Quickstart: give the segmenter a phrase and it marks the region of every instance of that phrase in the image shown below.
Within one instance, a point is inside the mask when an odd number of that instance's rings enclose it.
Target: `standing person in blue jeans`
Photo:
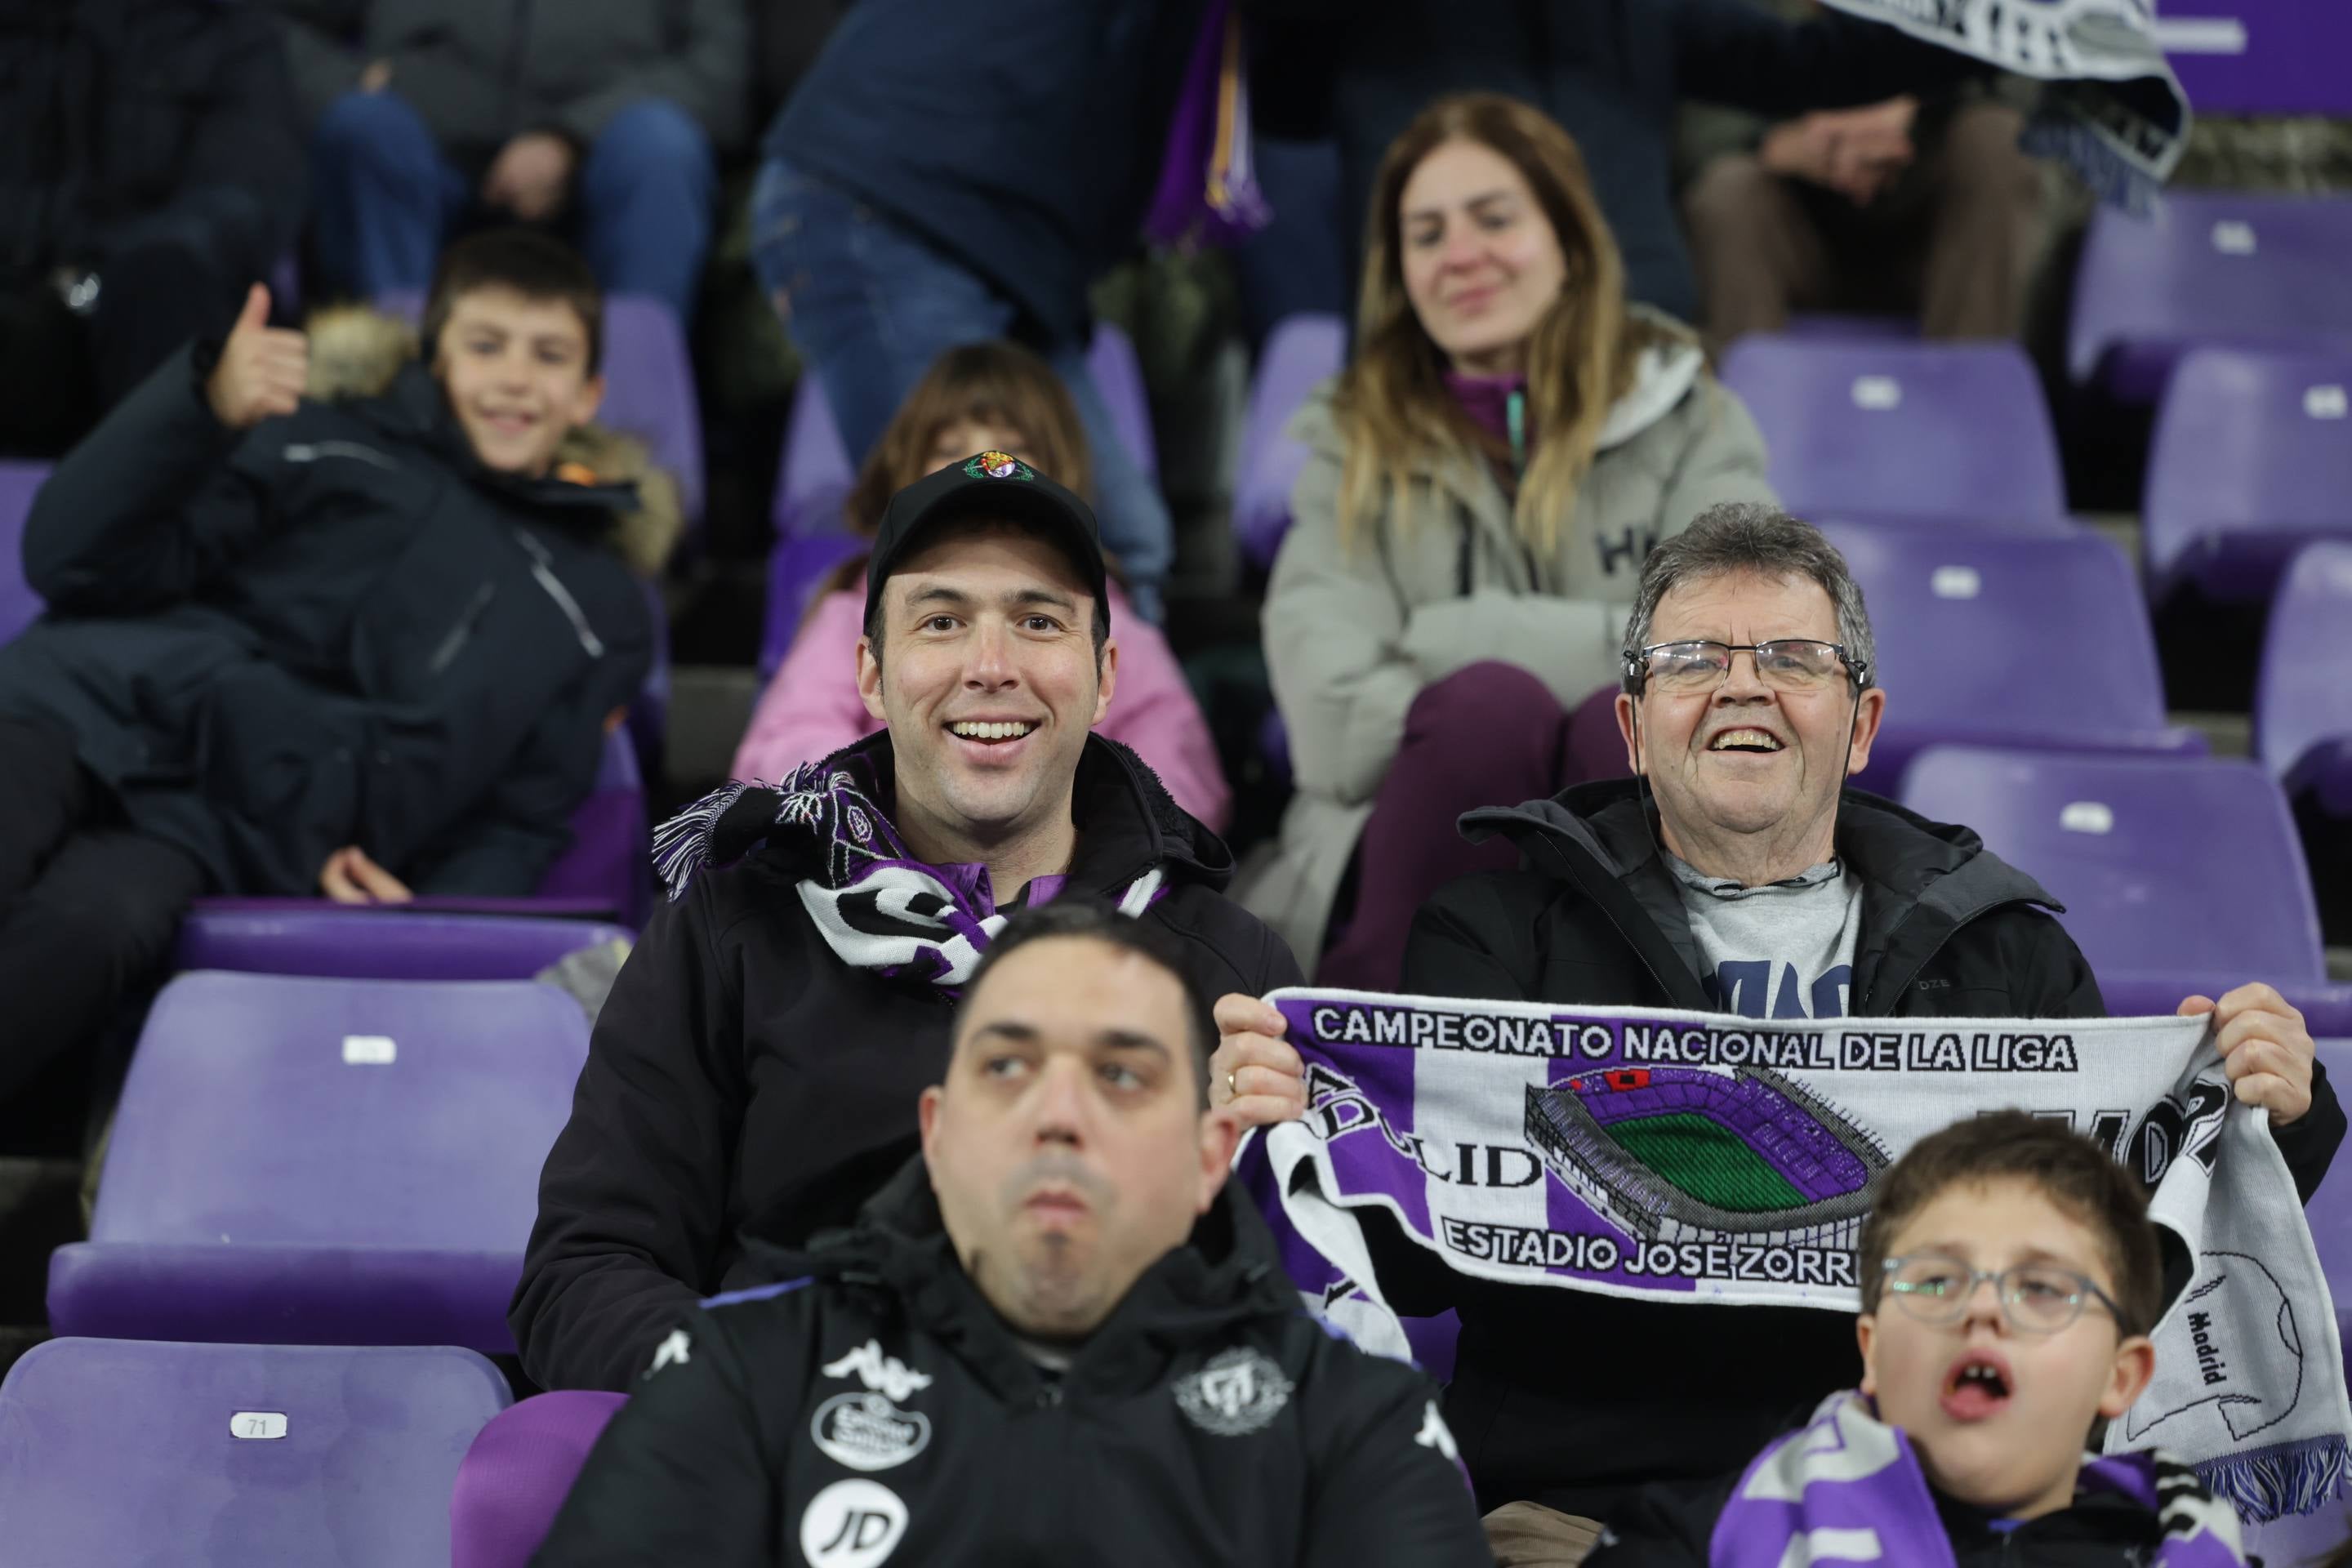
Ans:
[[[1104,545],[1118,558],[1138,612],[1156,620],[1173,550],[1170,514],[1150,479],[1121,444],[1087,367],[1088,285],[1133,249],[1153,193],[1189,57],[1208,7],[1197,0],[863,0],[849,11],[767,134],[754,204],[754,263],[800,353],[817,374],[853,463],[859,462],[929,365],[950,347],[1010,336],[1037,350],[1069,386],[1088,437]]]
[[[363,297],[425,288],[446,237],[486,220],[558,226],[573,237],[605,291],[660,298],[687,323],[710,240],[716,184],[714,154],[744,134],[751,52],[743,0],[562,0],[562,4],[452,5],[446,0],[269,0],[284,18],[298,86],[314,118],[315,257],[329,291]]]

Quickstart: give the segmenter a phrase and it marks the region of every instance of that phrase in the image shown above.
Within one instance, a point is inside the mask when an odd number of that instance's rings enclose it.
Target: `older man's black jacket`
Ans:
[[[746,1254],[745,1236],[789,1247],[844,1224],[917,1149],[916,1103],[923,1088],[939,1081],[950,1051],[950,996],[928,982],[850,966],[827,944],[796,891],[806,850],[771,844],[730,866],[703,871],[649,922],[601,1011],[569,1122],[551,1150],[541,1181],[541,1209],[509,1317],[526,1372],[544,1387],[629,1387],[670,1328],[700,1297],[765,1279]],[[1073,784],[1073,813],[1081,831],[1067,888],[1116,900],[1137,878],[1157,868],[1165,883],[1144,914],[1176,938],[1187,972],[1210,996],[1298,984],[1297,962],[1277,937],[1223,894],[1234,858],[1214,835],[1175,805],[1150,770],[1124,747],[1097,735],[1087,738]],[[887,731],[846,748],[876,767],[886,801],[896,773]]]
[[[1486,1508],[1521,1498],[1604,1519],[1639,1482],[1705,1478],[1737,1468],[1821,1398],[1853,1381],[1858,1362],[1852,1320],[1841,1313],[1790,1308],[1662,1304],[1579,1293],[1528,1294],[1433,1271],[1391,1296],[1407,1312],[1457,1308],[1464,1326],[1446,1409]],[[1649,809],[1631,779],[1579,785],[1552,799],[1469,813],[1461,825],[1470,837],[1506,834],[1523,850],[1521,869],[1465,879],[1439,890],[1418,914],[1403,963],[1403,990],[1421,994],[1718,1012],[1701,986],[1698,955],[1676,887],[1658,854]],[[2052,912],[2061,908],[2036,882],[1988,851],[1969,827],[1929,822],[1879,797],[1849,789],[1839,810],[1835,845],[1843,868],[1865,886],[1849,1004],[1856,1017],[2095,1017],[2105,1011],[2090,967]],[[2316,1065],[2310,1111],[2275,1136],[2307,1202],[2345,1134],[2345,1112]]]
[[[615,1568],[622,1564],[752,1568],[779,1563],[1328,1565],[1331,1568],[1445,1567],[1490,1562],[1429,1380],[1410,1366],[1360,1352],[1305,1315],[1257,1214],[1230,1187],[1181,1246],[1150,1267],[1060,1374],[1042,1371],[974,1287],[956,1258],[919,1159],[876,1195],[856,1229],[824,1239],[798,1264],[805,1277],[707,1302],[667,1344],[595,1449],[535,1563],[542,1568]]]

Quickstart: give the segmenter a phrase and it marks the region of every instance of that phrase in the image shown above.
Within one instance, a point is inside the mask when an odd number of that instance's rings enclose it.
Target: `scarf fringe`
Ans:
[[[2208,1461],[2195,1467],[2199,1479],[2214,1494],[2229,1501],[2244,1522],[2251,1525],[2315,1512],[2339,1495],[2352,1478],[2352,1450],[2343,1436],[2330,1436]]]
[[[735,781],[706,795],[656,828],[652,836],[652,860],[666,888],[667,901],[676,902],[709,859],[711,838],[718,822],[748,789],[770,787],[757,781]]]

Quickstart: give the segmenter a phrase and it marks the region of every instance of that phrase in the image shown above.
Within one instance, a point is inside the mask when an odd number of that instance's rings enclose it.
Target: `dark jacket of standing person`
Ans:
[[[1365,195],[1388,145],[1431,100],[1444,93],[1487,89],[1524,99],[1560,123],[1583,149],[1601,205],[1623,256],[1630,298],[1688,321],[1701,318],[1697,288],[1675,208],[1672,172],[1676,105],[1687,98],[1777,117],[1874,102],[1906,91],[1933,89],[1982,71],[1958,55],[1914,41],[1892,28],[1834,15],[1796,24],[1760,12],[1746,0],[1581,0],[1577,4],[1463,4],[1444,0],[1264,0],[1261,10],[1281,20],[1253,68],[1255,88],[1293,130],[1326,128],[1341,144],[1341,235],[1351,247],[1360,242]]]
[[[836,1234],[793,1265],[790,1281],[706,1303],[603,1438],[535,1562],[543,1568],[630,1564],[893,1561],[929,1564],[1117,1563],[1131,1568],[1217,1563],[1244,1568],[1444,1568],[1487,1561],[1428,1378],[1409,1365],[1363,1353],[1302,1313],[1262,1219],[1230,1184],[1181,1247],[1149,1268],[1056,1376],[1041,1370],[962,1269],[918,1160],[874,1197],[855,1230]]]
[[[1458,1309],[1463,1327],[1446,1410],[1486,1509],[1524,1498],[1577,1515],[1607,1520],[1641,1482],[1702,1479],[1734,1470],[1854,1374],[1854,1331],[1851,1315],[1803,1308],[1664,1303],[1586,1293],[1479,1286],[1456,1275],[1391,1282],[1391,1300],[1407,1313]],[[1465,832],[1506,834],[1523,850],[1522,869],[1463,879],[1437,893],[1418,914],[1402,970],[1408,994],[1582,1005],[1722,1011],[1701,986],[1697,950],[1633,779],[1578,785],[1552,800],[1468,814]],[[1849,788],[1838,805],[1835,843],[1840,862],[1864,885],[1848,1016],[2065,1018],[2105,1016],[2096,981],[2039,884],[1986,850],[1973,829],[1930,822],[1880,798]],[[2311,1110],[2274,1137],[2307,1202],[2345,1135],[2345,1114],[2315,1063]],[[1605,1353],[1562,1353],[1561,1346],[1605,1347]]]
[[[378,60],[390,66],[389,89],[416,111],[445,154],[466,168],[485,164],[510,138],[527,132],[552,129],[583,147],[593,142],[613,117],[642,98],[666,98],[694,118],[720,150],[740,143],[745,133],[752,59],[745,0],[269,0],[286,19],[289,46],[304,105],[314,118],[340,95],[357,88],[362,70]]]
[[[768,1279],[746,1255],[746,1237],[798,1247],[818,1232],[843,1225],[918,1149],[915,1102],[947,1063],[952,1015],[950,996],[919,976],[893,978],[848,964],[828,945],[795,889],[815,851],[774,840],[728,868],[704,870],[652,919],[603,1007],[570,1119],[542,1173],[540,1210],[509,1319],[526,1371],[541,1386],[625,1389],[645,1369],[659,1342],[699,1298]],[[1066,886],[1114,900],[1155,867],[1165,879],[1144,916],[1175,933],[1202,992],[1259,994],[1301,981],[1296,962],[1278,938],[1223,895],[1234,858],[1217,837],[1175,805],[1151,772],[1124,747],[1097,735],[1087,738],[1076,774],[1071,809],[1080,833]],[[845,750],[874,767],[885,808],[894,799],[890,737],[884,731]]]
[[[960,259],[1022,309],[1049,342],[1083,342],[1088,285],[1135,247],[1160,167],[1177,96],[1205,9],[1202,0],[863,0],[852,6],[766,136],[762,152],[866,201]]]
[[[209,216],[251,267],[237,287],[260,276],[292,237],[300,214],[302,142],[281,45],[267,18],[247,8],[202,0],[79,0],[72,5],[6,0],[0,4],[0,258],[10,284],[58,267],[94,264],[118,226],[173,205]]]
[[[305,141],[282,43],[271,21],[250,6],[207,0],[0,0],[0,311],[9,384],[0,394],[0,444],[41,454],[62,450],[81,434],[105,404],[124,395],[189,336],[226,330],[237,301],[294,241],[307,189]]]
[[[0,652],[0,712],[47,721],[73,734],[80,763],[111,789],[136,831],[175,844],[202,864],[215,891],[309,896],[330,854],[355,843],[421,894],[526,895],[569,842],[568,818],[593,786],[607,715],[635,695],[650,660],[651,624],[642,588],[624,561],[614,512],[635,506],[632,486],[508,477],[481,467],[427,367],[411,360],[373,377],[373,395],[316,402],[236,436],[208,407],[203,384],[216,349],[199,344],[176,354],[60,463],[37,497],[24,534],[26,574],[48,613]]]

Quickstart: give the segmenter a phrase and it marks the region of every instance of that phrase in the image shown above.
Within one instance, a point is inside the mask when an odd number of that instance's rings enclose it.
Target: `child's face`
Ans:
[[[964,418],[943,425],[934,436],[929,459],[930,472],[981,452],[993,450],[1003,451],[1033,467],[1036,466],[1024,434],[1012,426],[981,419]]]
[[[1922,1322],[1888,1292],[1858,1321],[1865,1394],[1874,1398],[1881,1419],[1907,1432],[1932,1484],[1949,1498],[2011,1518],[2030,1518],[2070,1505],[2083,1447],[2094,1416],[2120,1417],[2146,1385],[2152,1371],[2154,1350],[2147,1337],[2126,1337],[2104,1304],[2088,1298],[2075,1321],[2054,1332],[2023,1333],[2010,1325],[1990,1283],[1979,1283],[1956,1322]],[[2044,1263],[2084,1275],[2112,1298],[2116,1289],[2095,1236],[2025,1180],[2007,1178],[1947,1189],[1915,1215],[1890,1243],[1890,1256],[1947,1258],[1963,1268],[1998,1270],[2026,1263]]]
[[[546,474],[565,435],[594,416],[604,391],[603,378],[589,373],[587,328],[570,304],[532,300],[504,287],[483,287],[457,297],[440,338],[434,369],[478,460],[492,470],[533,477]]]

